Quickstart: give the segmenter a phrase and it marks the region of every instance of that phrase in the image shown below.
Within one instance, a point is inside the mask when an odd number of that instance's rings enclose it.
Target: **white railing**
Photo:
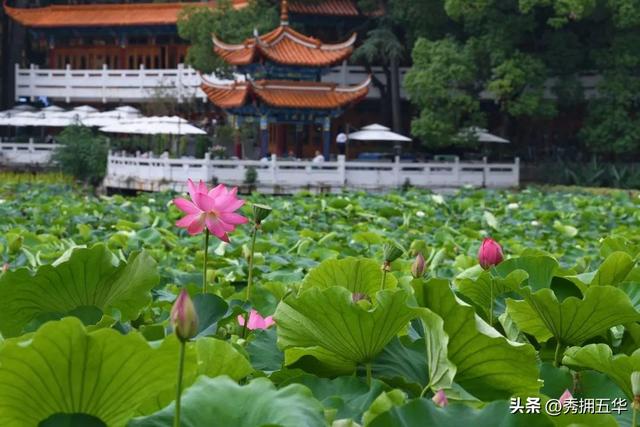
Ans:
[[[129,70],[119,69],[108,69],[105,65],[102,69],[84,70],[75,70],[68,66],[64,69],[41,69],[34,65],[29,68],[20,68],[16,63],[15,70],[15,96],[17,101],[21,96],[34,100],[39,97],[46,97],[54,101],[75,102],[149,102],[154,99],[166,97],[176,98],[179,103],[191,98],[206,99],[205,94],[200,90],[201,78],[195,70],[181,64],[175,69],[145,69],[143,65],[138,69]],[[338,83],[342,85],[355,85],[363,82],[368,76],[366,69],[360,66],[349,66],[345,65],[335,68],[323,77],[323,81]],[[367,97],[375,99],[381,97],[378,89],[373,84]],[[386,79],[381,67],[374,67],[373,72],[383,83]],[[406,72],[407,68],[401,68],[401,77]],[[400,93],[404,98],[404,91]]]
[[[57,144],[45,143],[35,143],[33,139],[30,139],[29,142],[19,143],[21,142],[6,142],[0,141],[0,165],[11,166],[38,165],[46,165],[51,163],[53,151],[57,148]]]
[[[254,167],[257,174],[256,185],[260,191],[289,193],[305,189],[338,191],[344,188],[378,190],[397,188],[407,183],[417,187],[432,188],[471,186],[499,188],[519,186],[519,158],[513,163],[465,163],[457,161],[446,163],[401,163],[398,158],[392,163],[360,162],[346,162],[344,156],[339,156],[337,161],[317,163],[309,161],[296,161],[278,160],[274,155],[269,161],[200,159],[179,159],[130,157],[109,153],[106,187],[154,191],[171,189],[181,191],[185,190],[186,179],[201,180],[208,182],[216,181],[235,186],[244,185],[247,168]]]

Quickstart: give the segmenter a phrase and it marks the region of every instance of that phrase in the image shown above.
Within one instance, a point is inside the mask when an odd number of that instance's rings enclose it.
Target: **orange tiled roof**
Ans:
[[[329,110],[339,108],[360,101],[367,95],[370,78],[357,86],[345,87],[340,87],[333,83],[324,83],[300,81],[292,81],[262,80],[251,82],[240,82],[229,84],[219,84],[210,82],[205,79],[201,87],[213,104],[225,109],[239,107],[245,104],[249,97],[257,99],[270,106],[278,108],[323,109]]]
[[[189,3],[146,3],[112,4],[66,5],[53,5],[45,7],[31,8],[16,8],[7,6],[5,1],[4,8],[10,17],[26,27],[43,28],[68,27],[123,26],[166,25],[176,25],[179,14],[184,7],[191,6],[211,6],[216,4],[211,2]],[[249,0],[233,0],[234,8],[241,8],[247,6]]]
[[[353,0],[321,0],[311,1],[307,0],[305,1],[292,1],[289,6],[289,11],[293,13],[302,14],[307,14],[333,16],[359,16],[360,14]]]
[[[247,65],[257,61],[256,55],[259,55],[266,59],[280,64],[317,67],[330,66],[341,62],[349,57],[353,51],[353,47],[356,37],[355,32],[345,43],[333,44],[324,44],[318,39],[301,34],[287,25],[282,25],[272,31],[262,36],[247,39],[243,44],[226,44],[213,36],[214,48],[215,52],[231,65]]]

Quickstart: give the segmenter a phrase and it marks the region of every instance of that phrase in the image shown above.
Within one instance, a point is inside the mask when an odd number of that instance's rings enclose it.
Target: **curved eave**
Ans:
[[[249,84],[236,82],[229,84],[221,84],[210,81],[201,75],[202,79],[201,90],[204,92],[211,103],[223,109],[239,108],[245,104],[246,102],[249,91]]]
[[[287,26],[282,26],[264,35],[248,39],[242,44],[228,44],[220,40],[214,34],[212,38],[215,53],[229,64],[237,66],[249,65],[255,61],[257,55],[277,64],[291,66],[314,67],[326,67],[336,65],[349,58],[353,52],[353,47],[358,36],[354,32],[348,39],[341,43],[333,44],[325,44],[316,39],[299,33]]]

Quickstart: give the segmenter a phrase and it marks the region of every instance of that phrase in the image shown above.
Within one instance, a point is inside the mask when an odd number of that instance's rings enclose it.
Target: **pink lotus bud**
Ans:
[[[568,389],[566,389],[559,398],[558,400],[562,406],[565,406],[565,402],[566,402],[569,400],[573,399],[573,395],[570,393]]]
[[[439,389],[435,394],[432,399],[435,404],[441,407],[446,407],[448,404],[448,400],[445,393],[443,389]]]
[[[8,271],[9,269],[9,265],[8,263],[4,263],[3,268],[2,266],[2,271],[3,273]]]
[[[176,300],[172,308],[170,316],[174,331],[180,340],[184,342],[192,338],[197,334],[198,324],[198,317],[191,299],[187,291],[183,289]]]
[[[482,268],[486,270],[497,265],[503,261],[503,254],[501,246],[494,240],[490,238],[485,238],[482,243],[479,250],[478,255],[478,260]]]
[[[426,265],[425,259],[422,254],[423,253],[418,253],[411,268],[411,273],[414,278],[419,278],[423,277],[425,270],[425,263]]]

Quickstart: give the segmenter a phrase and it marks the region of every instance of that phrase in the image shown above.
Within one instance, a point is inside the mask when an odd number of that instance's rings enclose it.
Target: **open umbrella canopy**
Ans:
[[[129,122],[140,117],[139,111],[132,107],[129,107],[130,109],[121,110],[117,108],[111,111],[99,112],[90,114],[81,120],[82,125],[90,127],[103,127],[116,125],[125,122]]]
[[[186,120],[176,116],[155,116],[151,117],[145,117],[100,128],[100,131],[108,133],[122,133],[146,135],[166,134],[167,135],[204,135],[206,132],[192,125]]]
[[[391,131],[390,128],[377,124],[373,124],[364,127],[359,131],[351,133],[348,136],[350,140],[367,141],[382,141],[405,142],[410,142],[411,138],[401,135]]]
[[[135,108],[131,106],[125,105],[126,106],[121,106],[117,107],[114,111],[123,112],[121,113],[127,114],[131,114],[135,115],[140,116],[140,110]]]
[[[510,143],[510,141],[496,135],[489,133],[487,129],[482,128],[478,127],[471,127],[463,131],[469,133],[475,137],[479,142],[492,143]]]
[[[62,112],[67,111],[63,108],[55,105],[53,105],[42,108],[40,111],[47,113],[60,112]]]
[[[87,105],[83,105],[75,108],[72,110],[78,113],[85,114],[89,114],[98,112],[99,111],[95,108]]]

